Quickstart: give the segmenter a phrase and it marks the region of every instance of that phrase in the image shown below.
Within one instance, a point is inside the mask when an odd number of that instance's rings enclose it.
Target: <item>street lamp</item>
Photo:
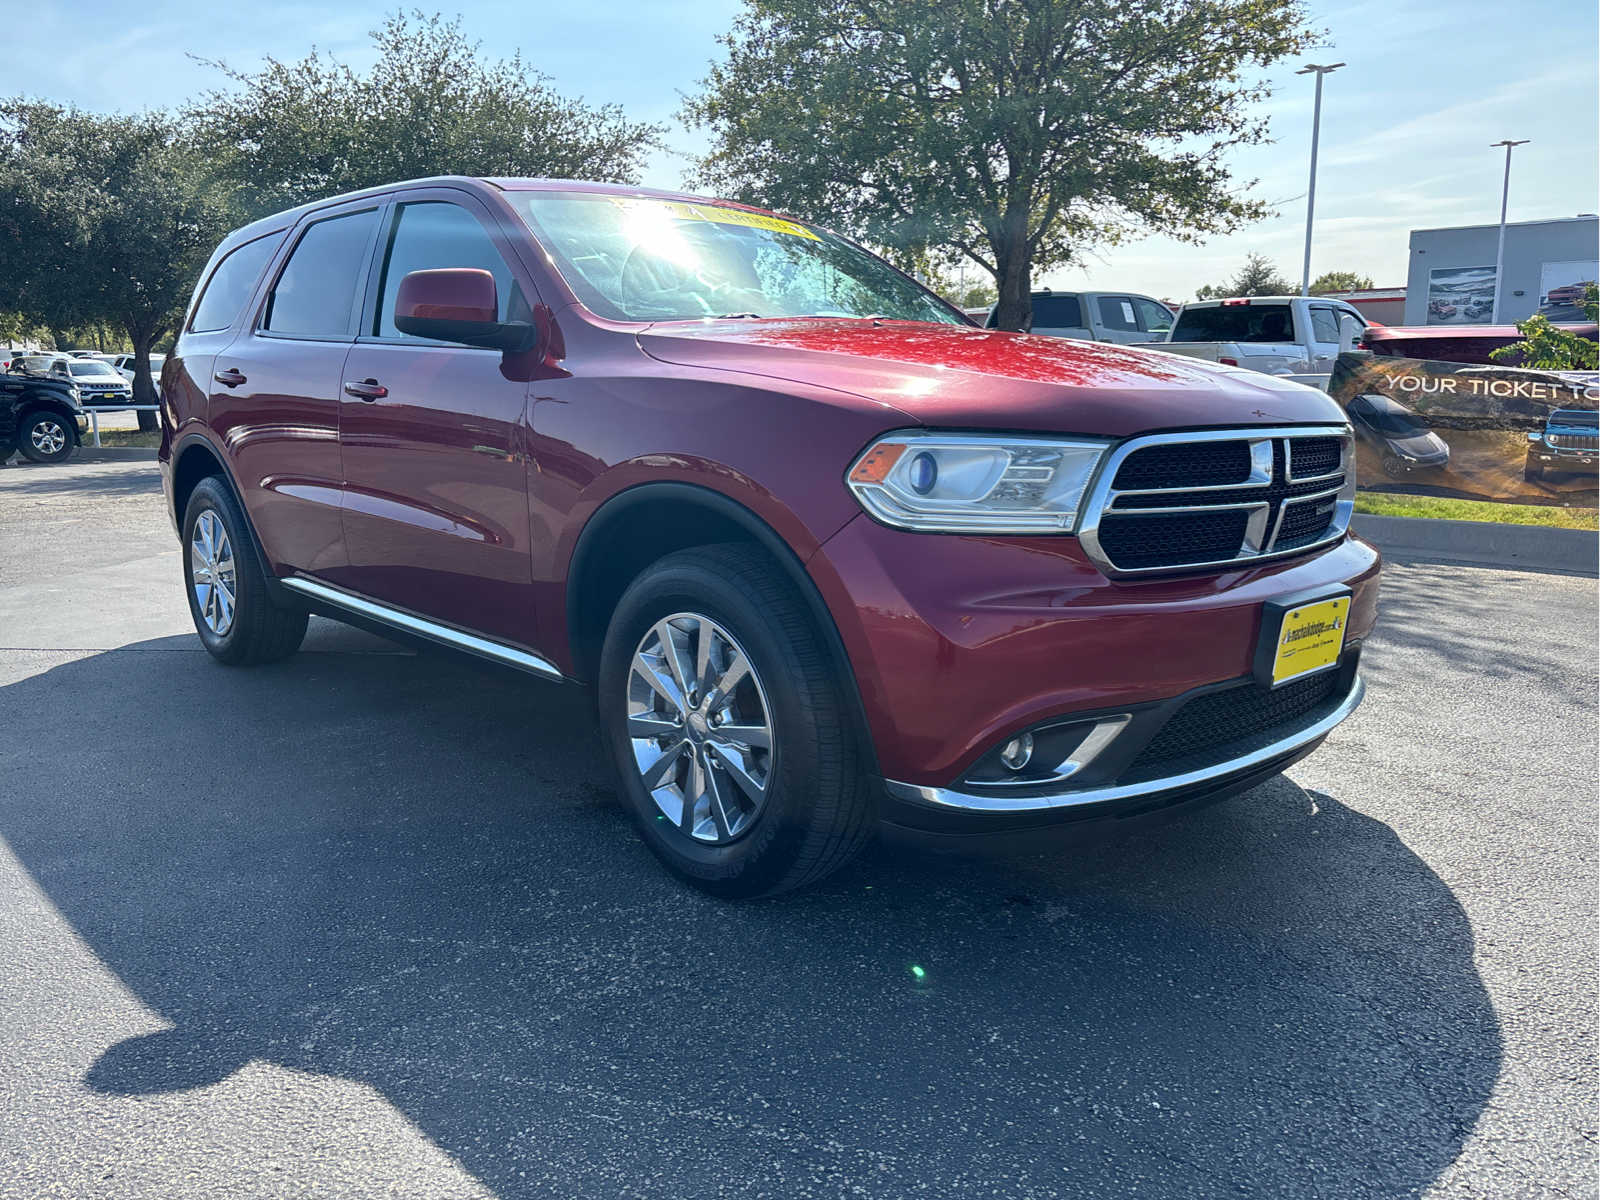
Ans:
[[[1529,143],[1529,138],[1520,141],[1505,140],[1492,144],[1491,148],[1505,147],[1505,164],[1502,199],[1497,248],[1494,299],[1491,324],[1499,324],[1501,312],[1502,282],[1503,262],[1509,189],[1509,177],[1512,149],[1516,146]]]
[[[1318,144],[1320,129],[1320,113],[1322,98],[1323,76],[1345,65],[1341,62],[1328,65],[1309,64],[1296,73],[1300,75],[1311,73],[1316,74],[1313,133],[1311,147],[1310,174],[1301,296],[1309,295],[1312,233],[1317,167]]]

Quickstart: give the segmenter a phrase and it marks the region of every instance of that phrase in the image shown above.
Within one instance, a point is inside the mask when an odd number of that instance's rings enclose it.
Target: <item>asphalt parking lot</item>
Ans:
[[[153,462],[0,468],[0,1196],[286,1196],[1567,1197],[1593,1194],[1596,1165],[1596,591],[1593,579],[1393,563],[1361,712],[1287,777],[1166,826],[1041,854],[953,856],[882,846],[816,889],[772,902],[731,907],[678,887],[633,836],[612,796],[583,691],[523,680],[317,622],[301,655],[275,667],[239,672],[212,664],[189,630]]]

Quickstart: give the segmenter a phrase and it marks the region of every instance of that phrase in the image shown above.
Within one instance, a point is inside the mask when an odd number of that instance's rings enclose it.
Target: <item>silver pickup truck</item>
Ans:
[[[1248,297],[1201,301],[1182,306],[1165,341],[1147,343],[1150,348],[1279,376],[1310,377],[1304,381],[1323,384],[1340,352],[1354,349],[1368,322],[1355,308],[1342,301],[1312,297]]]

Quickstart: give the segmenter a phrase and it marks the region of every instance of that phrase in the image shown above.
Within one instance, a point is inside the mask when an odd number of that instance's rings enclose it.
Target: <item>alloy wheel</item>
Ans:
[[[58,454],[67,446],[68,436],[66,430],[62,424],[54,418],[44,418],[35,422],[28,431],[31,445],[41,454],[50,455]]]
[[[209,630],[218,637],[225,636],[233,626],[235,613],[236,578],[232,547],[224,524],[213,510],[207,509],[198,515],[189,547],[190,570],[196,607]]]
[[[716,845],[731,842],[750,829],[764,808],[772,782],[775,748],[771,712],[764,689],[748,655],[726,629],[700,613],[677,613],[657,621],[640,640],[631,661],[627,692],[627,732],[641,780],[663,819],[697,842]]]

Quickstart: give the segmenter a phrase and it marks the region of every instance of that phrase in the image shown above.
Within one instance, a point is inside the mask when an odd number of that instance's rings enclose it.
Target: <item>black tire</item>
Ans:
[[[34,409],[24,414],[18,424],[17,448],[26,458],[39,463],[60,463],[70,457],[76,445],[76,435],[72,420],[51,409]]]
[[[1545,471],[1542,466],[1536,466],[1531,463],[1525,464],[1524,477],[1526,481],[1544,480],[1545,476]]]
[[[602,732],[618,773],[624,801],[648,846],[672,872],[700,889],[725,898],[750,898],[776,894],[811,883],[844,865],[866,844],[876,827],[877,803],[863,769],[858,736],[846,714],[845,687],[801,598],[764,553],[744,545],[714,545],[673,553],[647,568],[627,589],[613,614],[602,650],[598,694]],[[627,731],[629,678],[636,648],[660,619],[682,611],[702,614],[733,635],[762,681],[775,746],[768,764],[766,800],[744,832],[722,844],[701,843],[663,817],[640,775]]]
[[[1382,468],[1386,476],[1391,479],[1398,479],[1405,478],[1409,473],[1405,462],[1398,456],[1390,452],[1385,452],[1382,456],[1381,462]]]
[[[282,660],[297,652],[306,631],[308,615],[304,609],[283,608],[272,602],[254,549],[253,536],[241,509],[228,486],[214,475],[201,480],[191,495],[185,511],[182,530],[183,585],[196,631],[209,653],[221,663],[239,666],[258,665]],[[234,600],[231,623],[219,633],[211,628],[202,612],[191,574],[191,550],[197,524],[209,513],[223,526],[232,552]]]

